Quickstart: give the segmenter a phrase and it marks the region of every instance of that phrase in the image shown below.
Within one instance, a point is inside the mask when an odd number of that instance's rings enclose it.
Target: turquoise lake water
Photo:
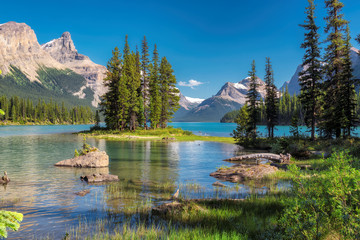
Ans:
[[[89,185],[79,180],[80,176],[98,171],[119,175],[119,178],[141,183],[145,185],[149,183],[164,184],[172,182],[177,186],[189,184],[196,184],[202,187],[201,197],[213,197],[219,192],[211,186],[216,180],[208,175],[221,166],[230,166],[231,164],[221,160],[237,155],[238,149],[236,145],[222,143],[197,141],[189,142],[169,142],[155,141],[133,142],[120,142],[89,138],[88,143],[107,152],[110,158],[110,167],[101,170],[89,169],[57,168],[53,166],[56,162],[72,157],[75,149],[80,149],[82,144],[82,137],[70,133],[89,129],[91,125],[62,125],[58,126],[0,126],[0,172],[6,170],[12,181],[8,184],[0,187],[0,208],[24,213],[24,219],[18,232],[9,232],[9,239],[39,239],[48,237],[61,240],[67,229],[76,227],[79,223],[79,219],[85,219],[89,222],[105,218],[107,214],[107,209],[112,209],[117,203],[107,201],[108,195],[104,185]],[[170,125],[192,131],[196,134],[216,136],[229,136],[236,124],[206,123],[173,123]],[[251,193],[262,194],[267,191],[268,185],[249,185],[245,184],[239,184],[236,191],[232,191],[225,197],[242,198],[246,197]],[[165,200],[151,197],[157,194],[144,186],[141,195],[146,200],[150,199],[155,206]],[[89,188],[90,193],[84,197],[77,196],[73,193]],[[275,189],[286,187],[286,183],[279,182],[274,185]],[[188,194],[188,198],[199,198],[198,193]],[[230,187],[235,185],[231,183],[224,183]],[[184,193],[180,186],[180,194]]]

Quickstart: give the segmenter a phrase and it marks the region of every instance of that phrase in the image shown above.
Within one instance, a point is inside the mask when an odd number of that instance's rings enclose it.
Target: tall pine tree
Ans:
[[[266,123],[268,131],[268,136],[271,138],[275,137],[274,136],[274,128],[277,123],[278,109],[278,99],[276,87],[274,84],[274,74],[273,72],[271,63],[270,58],[266,58],[266,66],[265,71],[266,73],[265,78],[266,90],[265,105],[266,119]]]
[[[247,102],[248,107],[249,117],[249,131],[251,136],[253,140],[255,140],[257,135],[257,128],[256,126],[258,122],[258,111],[259,113],[258,106],[259,93],[257,92],[258,86],[256,72],[255,60],[254,59],[251,65],[251,71],[249,71],[250,82],[249,83],[249,89],[246,97],[247,99],[246,104]]]
[[[149,113],[150,97],[149,88],[150,90],[149,81],[150,75],[149,68],[150,64],[149,55],[149,49],[146,37],[144,36],[143,41],[142,39],[141,58],[141,74],[142,80],[141,78],[142,91],[143,109],[144,115],[143,113],[144,121],[144,127],[146,130],[147,126],[148,115]]]
[[[179,102],[180,98],[179,95],[179,91],[176,87],[176,79],[172,67],[164,56],[161,61],[160,68],[160,77],[159,77],[161,100],[161,111],[160,124],[162,128],[166,128],[168,123],[172,117],[175,111],[179,110]]]
[[[344,118],[342,122],[343,126],[343,133],[344,137],[348,137],[351,135],[351,131],[355,125],[357,121],[356,114],[356,107],[357,101],[356,96],[355,85],[356,83],[353,77],[353,72],[351,59],[350,55],[351,49],[350,39],[351,41],[349,26],[347,25],[346,29],[346,33],[344,53],[344,63],[343,70],[342,87],[341,91],[342,97],[341,97],[344,114]]]
[[[161,110],[161,98],[160,93],[159,72],[159,58],[156,44],[155,43],[153,54],[153,62],[150,66],[150,81],[149,85],[150,89],[150,113],[151,127],[154,128],[158,128],[160,124]]]
[[[325,31],[328,35],[326,41],[328,45],[325,50],[325,55],[324,59],[325,63],[325,74],[324,91],[325,95],[324,100],[324,112],[321,125],[322,131],[326,137],[330,138],[334,136],[337,138],[341,137],[342,122],[345,118],[341,98],[343,95],[342,90],[344,89],[342,86],[343,82],[344,58],[344,50],[345,46],[344,37],[344,32],[348,22],[343,19],[342,9],[344,5],[338,0],[325,0],[328,15],[325,19],[327,23]]]
[[[109,61],[107,65],[107,70],[106,77],[104,80],[105,86],[108,87],[108,92],[102,96],[101,109],[105,117],[105,122],[108,128],[113,129],[120,129],[120,120],[118,114],[119,110],[118,100],[119,102],[119,87],[121,72],[121,55],[119,50],[116,46],[112,53],[112,57]],[[41,121],[41,115],[40,118]]]
[[[314,0],[308,0],[309,5],[306,9],[307,17],[304,24],[299,25],[304,28],[306,32],[304,33],[305,38],[304,42],[301,44],[301,48],[305,49],[305,53],[303,59],[302,65],[303,69],[299,74],[299,83],[301,88],[301,92],[299,97],[304,111],[305,119],[305,123],[310,129],[311,135],[311,139],[314,140],[315,138],[316,124],[319,116],[320,106],[322,74],[320,55],[318,27],[315,22],[315,7]]]

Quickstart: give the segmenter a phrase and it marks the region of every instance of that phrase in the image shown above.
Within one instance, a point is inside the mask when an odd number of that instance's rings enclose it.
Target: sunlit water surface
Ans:
[[[107,152],[110,158],[110,167],[102,169],[82,169],[54,167],[56,162],[73,157],[75,149],[80,149],[82,144],[82,137],[72,134],[74,132],[89,129],[90,125],[80,125],[76,126],[10,126],[0,127],[0,172],[6,170],[12,181],[8,184],[0,187],[0,206],[6,209],[20,212],[24,214],[24,219],[18,232],[9,232],[9,239],[25,239],[40,238],[48,236],[59,240],[64,235],[67,229],[76,227],[81,219],[91,222],[106,216],[106,209],[114,208],[114,202],[109,203],[105,185],[89,185],[79,180],[81,175],[97,172],[103,172],[118,175],[121,181],[131,181],[143,183],[143,196],[151,199],[152,193],[150,188],[145,187],[148,183],[159,184],[166,184],[172,181],[177,186],[195,183],[201,187],[201,192],[187,193],[188,198],[215,197],[216,191],[212,185],[216,180],[208,175],[219,167],[232,165],[221,160],[234,156],[238,148],[234,145],[221,143],[196,141],[192,142],[165,142],[159,141],[121,142],[92,139],[87,139],[90,144]],[[179,127],[205,135],[228,136],[234,127],[234,124],[202,123],[173,123],[174,127]],[[261,194],[267,191],[267,186],[257,185],[238,185],[235,193],[231,193],[225,197],[243,198],[254,192]],[[83,197],[78,196],[73,193],[90,188],[90,193]],[[165,199],[152,199],[154,205],[161,203]],[[278,183],[275,187],[280,188],[285,187],[286,183]],[[235,185],[230,183],[224,183],[230,187]]]

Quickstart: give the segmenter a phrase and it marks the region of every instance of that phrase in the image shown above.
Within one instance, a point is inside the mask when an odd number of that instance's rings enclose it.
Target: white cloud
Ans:
[[[205,83],[201,82],[200,82],[196,80],[192,79],[187,82],[180,81],[179,84],[179,86],[189,87],[193,89],[194,89],[194,87],[198,86]]]

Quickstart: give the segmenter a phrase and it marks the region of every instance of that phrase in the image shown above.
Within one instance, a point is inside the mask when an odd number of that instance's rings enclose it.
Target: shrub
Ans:
[[[284,201],[285,207],[284,213],[279,221],[279,225],[287,238],[300,239],[321,239],[326,237],[331,232],[335,232],[340,235],[345,239],[356,239],[360,238],[360,211],[359,207],[360,201],[360,191],[359,187],[360,181],[360,172],[351,166],[354,160],[347,152],[339,152],[333,154],[331,157],[325,160],[328,169],[318,174],[314,174],[310,178],[303,176],[298,167],[292,164],[289,168],[293,176],[293,182],[292,197]]]
[[[7,228],[17,231],[19,229],[20,225],[20,223],[23,219],[23,214],[15,212],[5,211],[0,211],[0,238],[7,238]]]

